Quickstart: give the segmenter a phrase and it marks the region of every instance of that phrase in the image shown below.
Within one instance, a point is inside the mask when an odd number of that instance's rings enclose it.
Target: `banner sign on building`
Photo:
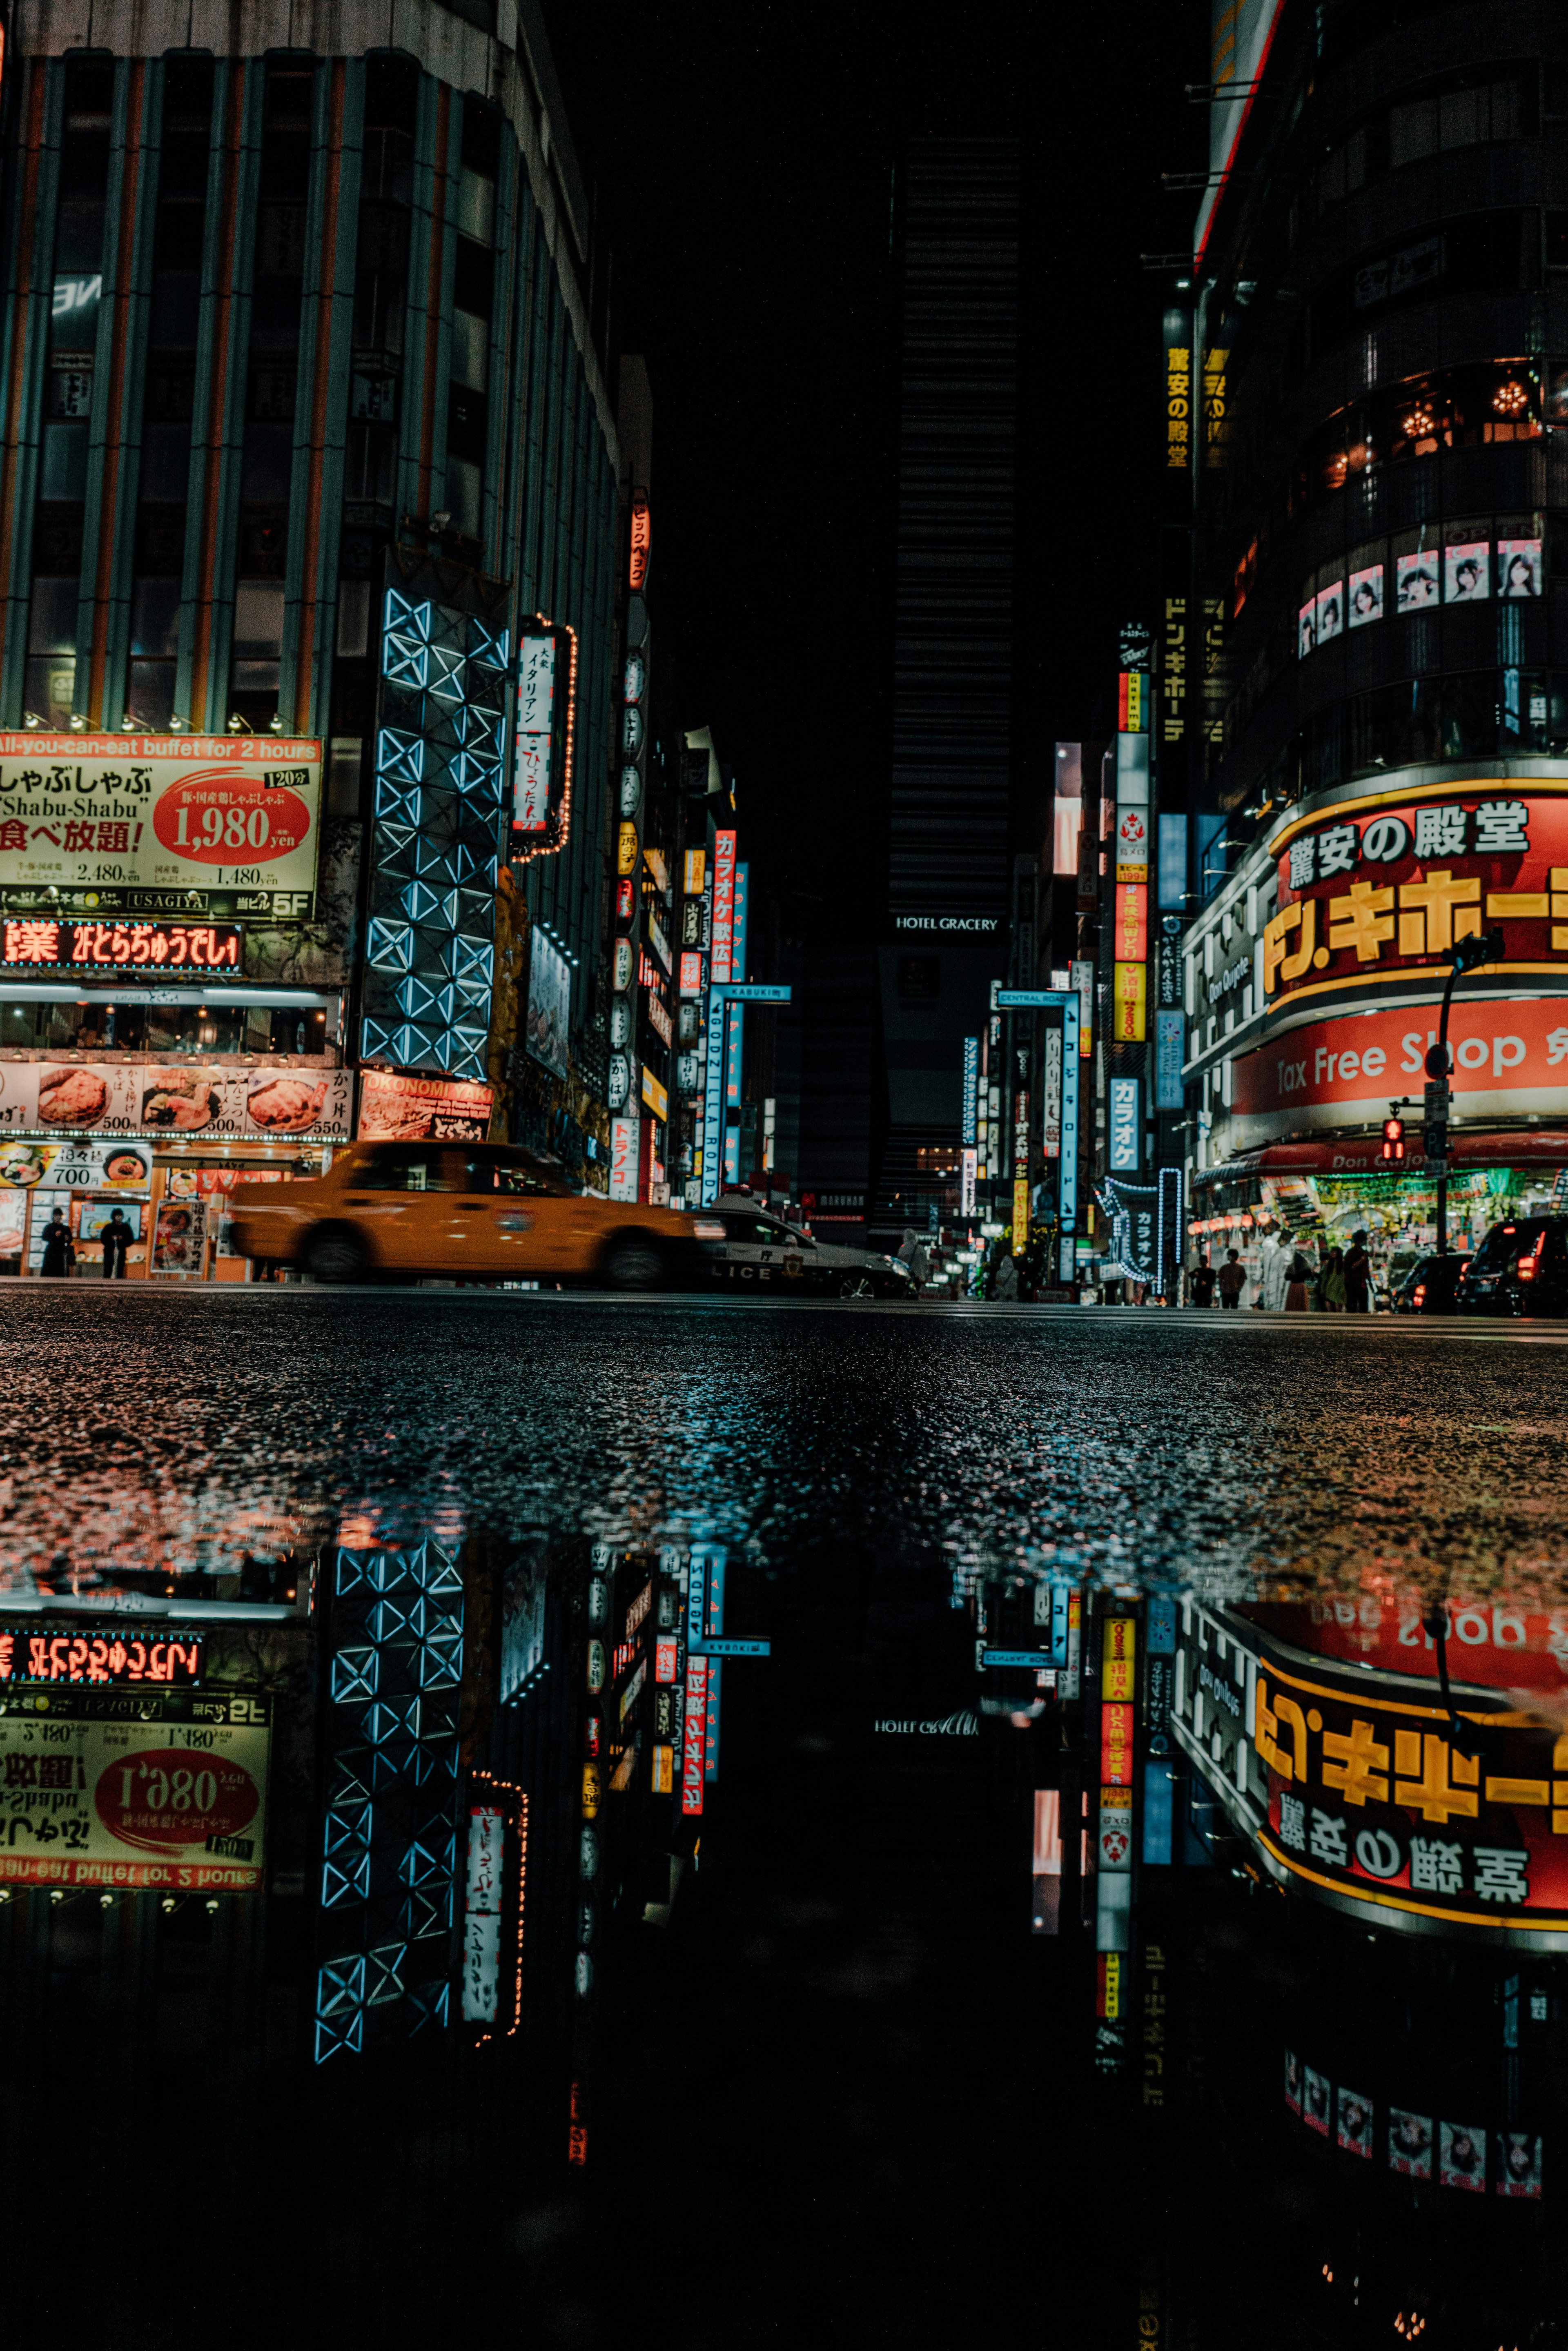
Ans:
[[[274,1136],[346,1139],[350,1132],[353,1071],[297,1064],[235,1070],[231,1062],[178,1067],[148,1062],[0,1062],[0,1135],[69,1132],[149,1137],[165,1134],[235,1139]]]
[[[0,922],[0,967],[12,972],[56,970],[143,975],[152,979],[184,974],[202,980],[214,974],[240,974],[244,931],[235,925],[196,924],[144,919],[62,921],[52,917],[13,915]]]
[[[1303,1663],[1294,1648],[1277,1656],[1267,1635],[1240,1617],[1183,1595],[1173,1728],[1180,1743],[1273,1876],[1377,1928],[1464,1932],[1557,1950],[1568,1930],[1568,1827],[1555,1791],[1568,1766],[1568,1738],[1518,1710],[1508,1689],[1465,1688],[1455,1716],[1434,1689],[1429,1697],[1354,1664]]]
[[[30,732],[0,734],[0,908],[19,913],[31,909],[48,921],[164,914],[188,924],[192,916],[261,914],[297,922],[314,914],[321,792],[322,746],[318,740],[250,736],[57,736]]]
[[[362,1072],[356,1136],[361,1140],[423,1141],[427,1140],[481,1141],[488,1135],[494,1099],[493,1088],[475,1081],[447,1080],[371,1069]]]
[[[513,836],[538,837],[559,828],[570,792],[575,708],[576,638],[570,629],[531,622],[519,632],[513,809]]]
[[[711,975],[714,984],[727,984],[735,976],[733,965],[737,833],[732,830],[716,832],[714,848]]]
[[[1270,1002],[1342,991],[1348,979],[1373,982],[1385,975],[1406,978],[1424,969],[1445,980],[1456,942],[1500,925],[1506,951],[1497,969],[1568,970],[1568,789],[1531,779],[1526,789],[1500,782],[1488,788],[1344,800],[1288,828],[1276,843],[1280,904],[1263,930],[1262,987]]]
[[[636,1201],[638,1195],[641,1119],[635,1117],[616,1117],[611,1121],[611,1154],[609,1196],[613,1200]]]
[[[524,1041],[528,1053],[561,1079],[567,1078],[570,1038],[570,967],[565,956],[537,922],[530,930],[528,1006]]]
[[[1155,1108],[1156,1112],[1179,1111],[1184,1105],[1183,1066],[1185,1020],[1181,1011],[1160,1010],[1155,1015]]]
[[[1043,1041],[1042,1149],[1045,1158],[1057,1158],[1061,1156],[1061,1143],[1062,1050],[1063,1032],[1053,1028],[1047,1030]]]
[[[480,1804],[471,1807],[469,1822],[462,1999],[463,2020],[472,2023],[494,2023],[497,2012],[506,1818],[494,1805]]]
[[[156,1697],[143,1685],[133,1702],[111,1690],[55,1686],[46,1717],[30,1712],[0,1715],[0,1882],[24,1885],[231,1892],[257,1891],[264,1885],[267,1785],[271,1700],[260,1694],[172,1692]]]
[[[1134,1173],[1140,1163],[1139,1081],[1134,1079],[1114,1078],[1110,1081],[1109,1134],[1110,1166],[1113,1173]]]
[[[961,1113],[962,1123],[962,1145],[967,1148],[978,1145],[977,1123],[978,1107],[977,1092],[979,1081],[979,1040],[977,1037],[966,1037],[963,1042],[963,1098]]]

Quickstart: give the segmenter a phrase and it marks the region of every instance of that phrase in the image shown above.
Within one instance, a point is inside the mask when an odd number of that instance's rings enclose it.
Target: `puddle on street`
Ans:
[[[1561,2171],[1568,1831],[1568,1515],[1550,1352],[1442,1346],[1409,1333],[1258,1334],[1218,1345],[1188,1324],[924,1324],[674,1309],[545,1311],[304,1296],[263,1317],[244,1301],[122,1315],[115,1419],[68,1388],[72,1311],[11,1320],[33,1366],[10,1431],[0,1647],[0,1928],[10,2032],[0,2105],[7,2208],[32,2216],[12,2290],[17,2318],[121,2344],[184,2339],[220,2311],[226,2337],[260,2343],[287,2298],[309,2341],[500,2326],[539,2346],[609,2346],[641,2312],[675,2346],[971,2339],[980,2307],[1024,2314],[1041,2340],[1525,2346],[1561,2339],[1549,2262]],[[247,1369],[217,1408],[202,1371],[242,1337]]]

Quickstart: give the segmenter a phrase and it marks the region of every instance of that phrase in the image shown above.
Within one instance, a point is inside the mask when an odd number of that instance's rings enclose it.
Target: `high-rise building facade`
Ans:
[[[898,278],[898,406],[888,921],[878,952],[886,1110],[874,1146],[872,1217],[895,1223],[958,1206],[965,1040],[985,1026],[990,980],[1003,975],[1009,894],[1009,818],[1015,764],[1019,363],[1020,143],[1015,137],[913,136],[895,173],[894,257]]]
[[[1183,942],[1191,1161],[1200,1223],[1233,1241],[1283,1224],[1337,1240],[1366,1228],[1376,1258],[1432,1244],[1442,1178],[1451,1241],[1474,1239],[1496,1216],[1549,1196],[1568,1150],[1559,1131],[1568,972],[1568,658],[1563,581],[1568,568],[1568,31],[1558,11],[1524,5],[1479,11],[1427,0],[1310,8],[1246,10],[1216,54],[1216,199],[1205,204],[1193,276],[1166,339],[1195,421],[1186,449],[1197,491],[1197,595],[1205,623],[1205,764],[1194,845],[1199,914]],[[1427,1064],[1457,946],[1496,929],[1500,940],[1453,997],[1449,1106],[1427,1101]],[[1384,1157],[1382,1123],[1405,1116],[1401,1153]]]
[[[131,6],[35,11],[15,25],[5,55],[5,308],[0,380],[0,771],[13,823],[0,844],[0,900],[7,915],[66,919],[34,987],[81,960],[74,925],[174,917],[233,926],[229,959],[193,1008],[214,1033],[171,1034],[122,972],[84,1041],[101,1056],[201,1050],[215,1061],[306,1044],[325,1075],[358,1062],[423,1086],[508,1084],[509,1055],[487,1050],[497,993],[497,891],[505,985],[519,985],[530,925],[549,937],[565,977],[551,992],[552,1050],[602,1072],[608,736],[615,694],[618,446],[586,198],[537,7],[491,0],[418,6],[227,10],[200,3],[173,23]],[[517,692],[549,674],[549,756],[523,789]],[[58,1051],[60,1021],[31,999],[26,1019],[6,1012],[5,1047]],[[183,759],[193,774],[178,810],[162,785]],[[217,798],[193,789],[197,768],[218,776]]]

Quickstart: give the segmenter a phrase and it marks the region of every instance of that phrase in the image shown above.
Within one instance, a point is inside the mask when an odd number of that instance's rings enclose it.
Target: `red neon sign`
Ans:
[[[65,1683],[112,1686],[147,1682],[187,1688],[200,1682],[204,1645],[193,1634],[173,1640],[123,1639],[120,1635],[47,1631],[25,1634],[0,1631],[0,1683],[39,1685]]]
[[[162,922],[64,922],[50,918],[8,917],[0,927],[0,965],[9,967],[35,967],[238,970],[244,931],[235,925],[172,924]]]
[[[640,590],[644,585],[651,549],[651,513],[646,496],[636,496],[632,502],[629,569],[629,586],[632,591]]]

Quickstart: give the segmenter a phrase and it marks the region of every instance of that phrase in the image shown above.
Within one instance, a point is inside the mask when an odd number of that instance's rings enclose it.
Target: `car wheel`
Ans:
[[[634,1232],[622,1236],[612,1243],[603,1259],[603,1275],[610,1287],[623,1290],[644,1290],[658,1288],[665,1272],[664,1253],[656,1241],[646,1234]]]
[[[353,1283],[364,1280],[370,1269],[368,1254],[362,1241],[350,1228],[340,1225],[328,1225],[318,1228],[308,1238],[304,1253],[304,1268],[317,1282],[331,1285]]]
[[[865,1274],[852,1274],[844,1278],[840,1286],[840,1297],[844,1300],[872,1299],[876,1295],[874,1285]]]

